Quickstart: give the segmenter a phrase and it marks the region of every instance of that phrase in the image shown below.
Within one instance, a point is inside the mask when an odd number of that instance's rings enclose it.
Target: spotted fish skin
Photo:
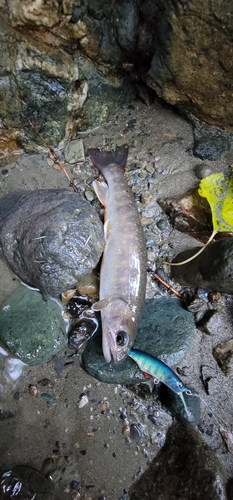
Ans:
[[[182,381],[171,368],[158,358],[154,356],[134,348],[128,351],[128,356],[134,360],[142,371],[152,376],[152,377],[168,386],[171,390],[177,394],[184,392],[187,393],[191,393],[188,387],[184,385]]]
[[[102,260],[100,276],[100,301],[93,308],[101,311],[102,326],[103,335],[102,340],[103,352],[107,363],[112,359],[117,363],[125,359],[128,350],[133,344],[138,328],[138,324],[145,298],[147,263],[147,257],[145,239],[133,193],[128,185],[124,175],[124,169],[126,165],[128,153],[128,147],[122,146],[114,152],[108,152],[92,149],[88,150],[92,161],[104,177],[106,182],[93,181],[93,186],[98,197],[105,208],[104,217],[105,246]]]

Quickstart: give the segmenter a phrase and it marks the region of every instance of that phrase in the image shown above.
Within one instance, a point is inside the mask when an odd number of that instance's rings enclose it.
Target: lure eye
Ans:
[[[182,382],[177,382],[177,386],[181,388],[183,387],[183,386]]]
[[[116,340],[117,346],[122,347],[126,345],[128,343],[129,337],[128,333],[122,330],[121,330],[116,333]]]

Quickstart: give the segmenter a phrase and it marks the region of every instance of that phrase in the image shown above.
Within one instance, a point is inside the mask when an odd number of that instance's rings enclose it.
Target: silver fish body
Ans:
[[[94,148],[88,151],[93,163],[100,171],[107,182],[94,181],[93,186],[98,197],[105,208],[104,218],[105,246],[101,265],[99,301],[92,307],[96,310],[100,310],[101,314],[103,338],[102,343],[104,356],[108,363],[113,356],[114,362],[120,362],[125,358],[134,341],[138,329],[138,325],[145,297],[147,260],[146,248],[144,235],[136,204],[134,200],[133,194],[124,177],[124,169],[127,159],[128,149],[124,146],[113,152],[104,152]]]

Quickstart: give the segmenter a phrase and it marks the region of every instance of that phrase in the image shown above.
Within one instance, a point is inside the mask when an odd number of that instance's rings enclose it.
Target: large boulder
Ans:
[[[12,193],[0,200],[0,241],[4,255],[15,274],[25,283],[39,289],[45,295],[57,296],[64,291],[75,287],[79,279],[93,270],[96,266],[103,250],[104,239],[103,234],[103,225],[93,207],[79,195],[64,189],[44,189],[46,190],[29,191]]]

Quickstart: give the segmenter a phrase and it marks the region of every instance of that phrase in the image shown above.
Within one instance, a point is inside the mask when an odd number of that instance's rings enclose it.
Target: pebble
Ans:
[[[36,386],[34,385],[29,385],[29,395],[33,397],[34,397],[38,395],[38,390]]]
[[[169,225],[168,221],[166,220],[168,219],[159,219],[156,224],[158,228],[162,231],[166,230],[167,228],[168,230]]]
[[[76,163],[79,161],[84,161],[85,159],[85,155],[84,151],[83,140],[81,139],[76,139],[66,143],[64,150],[64,153],[65,159],[68,163],[73,164],[71,163]]]
[[[47,404],[52,404],[52,405],[56,403],[56,399],[55,396],[47,393],[43,393],[42,392],[41,397]]]
[[[151,415],[148,415],[148,419],[152,422],[152,424],[156,426],[158,422],[157,418],[153,415],[149,414]]]
[[[229,340],[223,342],[214,347],[213,352],[213,354],[219,366],[223,372],[225,376],[230,376],[233,372],[233,339],[229,339]]]
[[[86,190],[84,194],[85,194],[85,199],[86,197],[87,201],[91,202],[95,198],[95,194],[94,191],[90,190]]]
[[[150,164],[147,164],[145,168],[148,173],[153,174],[155,171],[154,167]]]
[[[130,426],[130,438],[135,441],[137,441],[141,439],[143,435],[143,426],[139,423],[132,423]]]
[[[142,193],[141,198],[141,203],[147,205],[149,205],[153,199],[153,195],[150,192],[146,191]]]
[[[204,164],[197,164],[194,168],[194,172],[197,178],[201,180],[202,179],[212,174],[213,172],[211,168],[208,165]]]
[[[83,408],[89,401],[88,397],[85,395],[83,395],[80,400],[78,404],[79,409],[80,408]]]

